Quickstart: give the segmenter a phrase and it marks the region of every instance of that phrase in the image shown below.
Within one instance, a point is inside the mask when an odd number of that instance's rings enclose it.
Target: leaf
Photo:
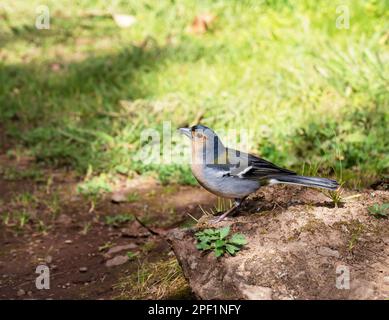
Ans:
[[[230,231],[230,227],[229,226],[219,229],[219,231],[220,239],[224,239],[228,235]]]
[[[229,241],[230,243],[238,245],[244,245],[248,243],[245,237],[243,236],[245,235],[240,234],[236,233],[238,234],[234,234]]]
[[[205,235],[204,232],[199,232],[195,233],[196,238],[197,237],[200,237]]]
[[[211,249],[211,246],[206,242],[201,242],[197,244],[196,247],[199,250],[207,250]]]
[[[215,230],[210,229],[206,229],[202,232],[204,232],[204,234],[209,235],[214,235],[215,234]]]
[[[226,244],[225,241],[221,240],[217,240],[216,242],[215,240],[215,247],[217,248],[221,248]]]
[[[236,252],[240,250],[239,247],[237,247],[231,244],[226,244],[226,249],[229,254],[234,255],[235,255]]]
[[[138,254],[139,253],[133,253],[135,252],[128,251],[127,254],[127,256],[129,259],[130,260],[134,259]]]
[[[389,213],[389,203],[385,203],[380,205],[379,204],[375,204],[369,207],[368,208],[369,213],[377,218],[384,218],[388,217]]]
[[[197,239],[199,243],[202,242],[208,242],[208,237],[204,236],[202,237],[198,237]]]
[[[213,235],[211,236],[207,236],[210,241],[214,240],[218,240],[220,237],[217,235]]]
[[[222,256],[224,254],[224,250],[219,248],[217,248],[213,251],[215,252],[215,256],[218,257]]]

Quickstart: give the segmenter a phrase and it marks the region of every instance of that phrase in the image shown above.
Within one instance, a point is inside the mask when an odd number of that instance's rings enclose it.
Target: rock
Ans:
[[[241,211],[229,221],[225,221],[216,225],[210,224],[204,215],[197,226],[189,229],[174,229],[167,234],[167,238],[195,296],[201,300],[223,299],[227,300],[234,299],[325,299],[387,299],[387,287],[389,271],[381,260],[389,255],[389,248],[384,241],[376,241],[388,238],[389,220],[373,219],[365,212],[366,205],[370,205],[368,192],[362,193],[361,197],[343,207],[335,208],[324,206],[312,206],[312,197],[317,195],[315,190],[301,188],[298,194],[300,202],[289,206],[285,205],[293,196],[277,193],[288,191],[288,188],[265,187],[272,190],[272,198],[276,198],[279,205],[270,211],[257,213],[252,209],[249,214]],[[217,259],[213,251],[199,251],[196,247],[195,232],[205,228],[219,228],[230,225],[230,233],[242,233],[249,242],[234,256],[225,255]],[[350,253],[350,239],[356,236],[358,230],[358,237],[366,241],[354,243],[352,261],[348,260]],[[377,192],[374,202],[387,201],[389,192]],[[380,262],[380,268],[371,267]]]
[[[338,251],[330,249],[331,248],[325,247],[320,247],[318,250],[318,254],[322,256],[329,257],[334,257],[339,258],[340,255]]]
[[[107,261],[106,262],[106,266],[109,267],[117,266],[121,265],[125,263],[129,260],[128,256],[124,255],[119,255]]]
[[[65,240],[64,243],[67,244],[71,244],[74,242],[71,240]]]
[[[71,224],[72,223],[72,219],[67,215],[66,214],[62,214],[56,219],[57,223],[67,226]]]
[[[17,296],[20,297],[25,295],[26,294],[24,290],[23,289],[19,289],[17,292]]]
[[[52,256],[50,256],[50,255],[45,258],[46,263],[50,264],[51,263],[53,259]]]
[[[351,291],[350,298],[355,300],[360,299],[360,300],[364,300],[368,299],[373,296],[374,292],[374,288],[375,284],[365,280],[355,279],[351,281],[350,280],[351,286]]]
[[[150,235],[150,232],[140,225],[138,221],[132,221],[129,226],[128,228],[124,228],[120,229],[121,235],[123,237],[128,237],[132,238],[135,237],[137,238],[142,237],[146,237]]]
[[[128,197],[126,193],[120,192],[116,192],[111,195],[111,201],[114,203],[119,203],[128,202]]]
[[[115,246],[109,249],[107,253],[107,255],[111,255],[115,253],[117,253],[121,251],[134,249],[137,248],[137,245],[133,243],[129,243],[131,244]]]
[[[383,282],[387,285],[389,285],[389,276],[385,276],[383,280]]]
[[[88,271],[88,268],[86,267],[80,267],[79,270],[79,272],[84,273]]]
[[[243,284],[241,287],[241,291],[242,293],[245,297],[245,299],[252,300],[272,300],[272,289],[270,288],[258,286],[254,286],[248,285]]]

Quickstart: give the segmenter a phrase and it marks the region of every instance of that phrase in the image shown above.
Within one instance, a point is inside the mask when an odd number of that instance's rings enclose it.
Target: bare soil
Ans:
[[[0,241],[0,299],[113,299],[121,293],[114,287],[122,278],[138,270],[139,266],[168,259],[172,255],[169,245],[161,238],[151,234],[135,220],[111,225],[107,223],[106,217],[127,214],[132,214],[152,228],[161,231],[187,224],[192,220],[187,213],[199,218],[201,214],[198,204],[212,205],[216,198],[200,188],[180,186],[161,186],[152,179],[136,180],[116,192],[128,194],[136,190],[137,196],[136,201],[114,203],[110,194],[99,200],[92,211],[90,201],[77,194],[76,185],[80,179],[74,176],[71,172],[43,169],[45,181],[39,181],[27,178],[10,178],[8,172],[11,167],[13,172],[24,172],[34,164],[33,159],[11,159],[3,154],[0,158],[0,168],[2,173],[0,177]],[[38,290],[35,285],[36,267],[43,264],[50,268],[50,290]],[[137,254],[136,258],[117,266],[107,267],[107,261],[118,256],[125,256],[128,251]],[[29,218],[22,227],[18,219],[3,220],[8,215],[12,217],[17,216],[21,212],[28,212]],[[130,249],[124,249],[112,254],[108,255],[109,249],[129,244]],[[33,195],[33,200],[23,200],[26,194]],[[52,182],[49,186],[45,180],[52,175]]]

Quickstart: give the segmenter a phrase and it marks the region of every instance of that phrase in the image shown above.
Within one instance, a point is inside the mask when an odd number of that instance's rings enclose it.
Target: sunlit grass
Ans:
[[[3,1],[0,10],[5,19],[0,20],[0,117],[9,135],[15,139],[15,150],[34,155],[38,161],[55,166],[73,168],[83,175],[93,167],[93,175],[126,174],[131,178],[133,174],[155,171],[162,182],[195,183],[187,166],[147,165],[134,161],[134,156],[140,148],[139,139],[141,131],[146,128],[162,129],[163,120],[172,120],[172,128],[191,123],[201,111],[203,123],[221,131],[225,129],[249,129],[251,136],[251,150],[276,163],[300,171],[304,166],[319,175],[337,176],[341,169],[344,178],[356,180],[351,185],[365,185],[389,170],[389,153],[387,124],[389,120],[389,70],[388,1],[343,1],[350,9],[350,29],[336,29],[336,3],[328,1],[241,1],[137,1],[125,2],[83,1],[76,5],[71,1],[47,1],[51,14],[51,30],[36,30],[33,25],[36,6],[42,2],[35,0],[27,2]],[[195,15],[202,12],[210,12],[217,16],[211,31],[200,36],[186,32]],[[110,15],[115,12],[134,15],[138,21],[129,29],[118,29]]]
[[[191,297],[191,291],[179,265],[177,259],[169,259],[169,260],[146,264],[140,264],[137,271],[130,275],[131,276],[121,278],[115,288],[119,290],[120,292],[118,299],[183,299]]]

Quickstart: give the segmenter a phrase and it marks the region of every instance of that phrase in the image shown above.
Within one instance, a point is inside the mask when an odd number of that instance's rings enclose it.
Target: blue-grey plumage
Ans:
[[[181,128],[180,131],[191,139],[192,161],[191,165],[193,175],[202,186],[210,192],[222,197],[233,198],[238,202],[235,208],[249,195],[265,185],[283,183],[336,190],[340,185],[334,180],[322,178],[299,176],[294,172],[277,166],[269,162],[254,155],[242,152],[225,147],[214,131],[207,127],[201,125],[197,125],[190,128]],[[230,210],[222,216],[222,218],[231,211]]]

